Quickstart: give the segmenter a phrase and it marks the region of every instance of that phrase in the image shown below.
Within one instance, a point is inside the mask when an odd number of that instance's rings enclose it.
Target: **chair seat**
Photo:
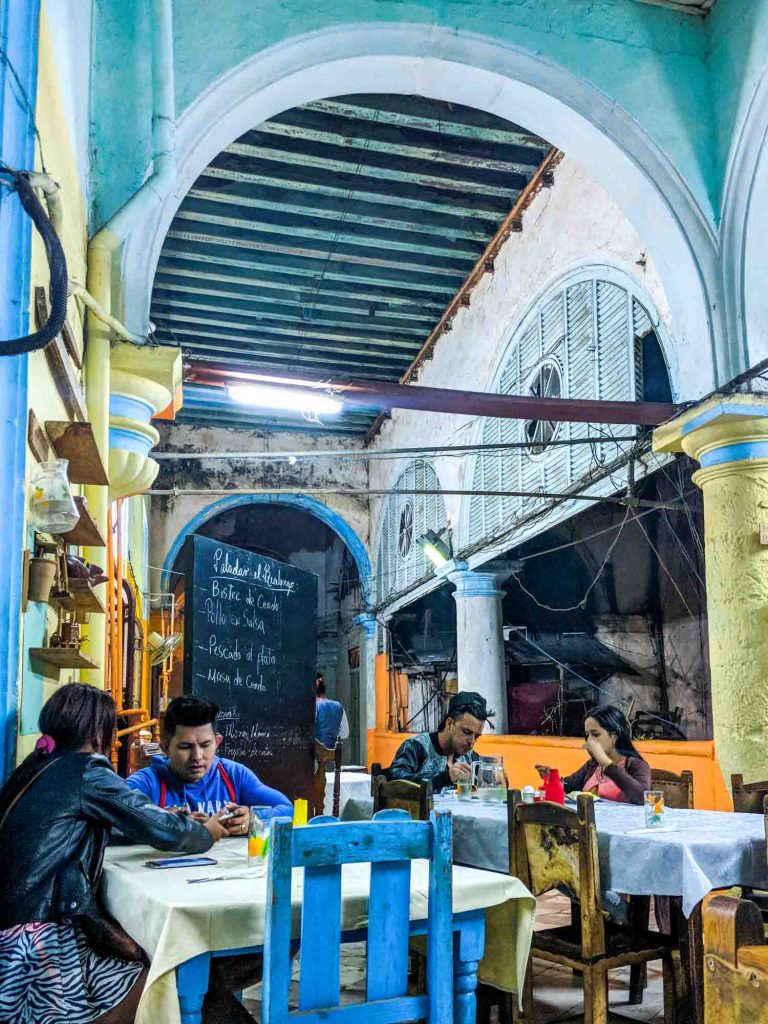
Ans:
[[[615,958],[636,957],[642,961],[658,959],[675,949],[675,943],[671,937],[648,931],[635,931],[608,923],[605,927],[605,952],[586,959],[581,953],[581,934],[578,926],[572,924],[556,928],[534,932],[532,947],[532,954],[546,959],[557,958],[568,961],[567,966],[578,964],[589,964],[601,961],[609,962]]]

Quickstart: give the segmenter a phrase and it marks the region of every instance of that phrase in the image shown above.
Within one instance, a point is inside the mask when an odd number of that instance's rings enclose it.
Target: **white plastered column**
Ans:
[[[469,570],[464,562],[454,563],[444,567],[444,575],[457,587],[453,595],[457,606],[456,637],[457,674],[459,691],[476,691],[486,699],[488,708],[496,713],[494,724],[497,732],[505,734],[507,726],[506,668],[504,654],[502,607],[503,590],[499,588],[497,576],[491,572],[478,572]]]

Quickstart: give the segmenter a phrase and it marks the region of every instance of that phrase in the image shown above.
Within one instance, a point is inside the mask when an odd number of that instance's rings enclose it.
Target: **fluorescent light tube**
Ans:
[[[237,403],[258,407],[272,408],[311,414],[338,414],[343,408],[343,402],[323,394],[295,389],[252,384],[228,385],[227,391],[230,398]]]

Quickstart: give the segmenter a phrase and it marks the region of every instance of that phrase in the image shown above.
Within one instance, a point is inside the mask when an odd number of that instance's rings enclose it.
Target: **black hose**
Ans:
[[[68,278],[65,254],[59,239],[29,180],[27,172],[4,171],[0,173],[12,175],[14,188],[25,211],[31,218],[44,243],[50,270],[50,311],[46,323],[36,332],[23,337],[0,342],[0,356],[14,356],[44,349],[57,337],[65,323],[67,311]]]

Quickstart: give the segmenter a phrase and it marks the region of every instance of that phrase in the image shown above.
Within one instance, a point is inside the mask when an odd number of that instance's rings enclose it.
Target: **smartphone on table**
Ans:
[[[167,858],[147,861],[144,866],[155,869],[183,868],[218,864],[217,860],[213,858],[202,856],[190,856],[188,857],[181,857]]]

